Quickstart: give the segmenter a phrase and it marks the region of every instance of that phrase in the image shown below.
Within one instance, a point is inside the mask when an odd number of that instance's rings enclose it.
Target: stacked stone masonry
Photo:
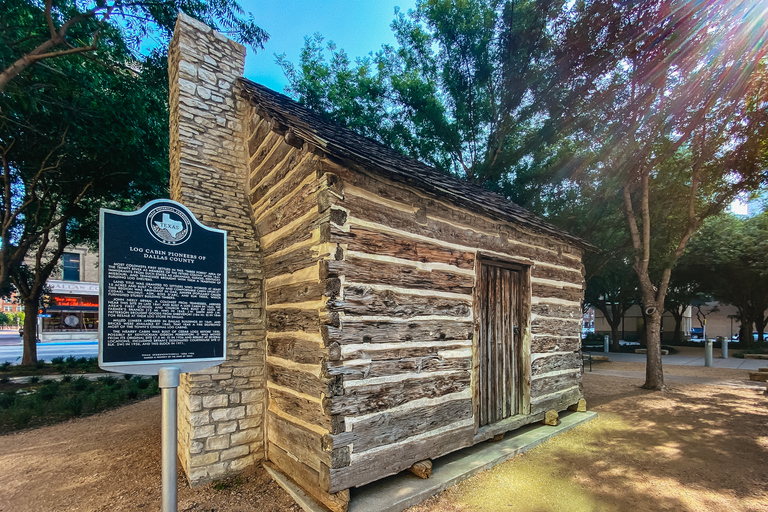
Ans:
[[[261,251],[251,218],[245,188],[247,162],[243,129],[247,106],[239,97],[237,79],[242,73],[246,49],[190,17],[180,15],[169,51],[171,151],[171,198],[185,204],[203,224],[227,230],[227,361],[218,367],[183,375],[179,393],[179,455],[191,485],[197,485],[242,471],[264,457],[264,354],[265,336],[262,289]]]

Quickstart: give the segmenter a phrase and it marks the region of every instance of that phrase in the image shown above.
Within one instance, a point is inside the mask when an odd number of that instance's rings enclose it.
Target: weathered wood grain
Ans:
[[[402,288],[448,292],[470,295],[474,284],[474,276],[442,270],[423,270],[409,265],[366,259],[349,255],[345,261],[329,261],[329,274],[337,276],[345,275],[349,281],[353,279],[356,283],[395,286]]]
[[[276,183],[282,180],[291,168],[292,169],[302,156],[300,151],[285,142],[284,138],[280,137],[277,147],[274,148],[271,153],[265,156],[260,162],[258,157],[251,161],[249,187],[252,191],[256,187],[256,194],[259,196],[263,195],[263,192],[269,189]],[[265,179],[268,175],[269,179]]]
[[[314,180],[301,186],[301,184],[310,176],[315,176],[319,165],[316,160],[312,159],[296,167],[285,179],[278,183],[268,190],[261,190],[257,193],[253,192],[249,194],[250,203],[254,207],[255,211],[263,212],[269,210],[286,197],[298,193],[305,187],[318,187]]]
[[[560,393],[554,394],[555,395],[543,399],[537,400],[532,399],[531,408],[531,415],[533,416],[541,414],[543,415],[545,411],[552,409],[559,411],[563,411],[570,405],[578,401],[582,396],[581,388],[575,387],[573,388],[564,390]]]
[[[562,288],[558,287],[534,282],[532,285],[532,293],[533,297],[544,298],[556,298],[576,302],[580,302],[583,297],[583,291],[580,289],[569,287]]]
[[[531,276],[535,278],[539,278],[580,285],[584,285],[584,279],[579,269],[568,270],[539,265],[533,265],[531,269]]]
[[[474,327],[472,322],[466,321],[428,320],[409,322],[357,321],[347,318],[340,329],[329,325],[327,331],[329,342],[335,342],[340,344],[359,343],[390,343],[414,341],[427,342],[425,341],[471,340]]]
[[[311,239],[315,229],[320,229],[321,237],[318,241],[318,243],[326,242],[328,237],[329,223],[329,214],[327,212],[322,214],[312,215],[306,218],[292,229],[285,232],[277,238],[262,246],[262,250],[265,258],[277,252],[285,249],[301,242]]]
[[[543,303],[539,303],[531,306],[531,314],[550,318],[575,319],[582,319],[582,312],[580,307],[575,305],[571,306]]]
[[[466,317],[470,314],[472,306],[471,298],[463,299],[395,292],[391,290],[375,290],[369,286],[361,285],[347,285],[344,289],[344,298],[329,302],[328,306],[331,310],[343,312],[350,315],[377,315],[398,318],[410,318],[416,316],[445,316]],[[352,275],[349,279],[355,279]]]
[[[272,288],[266,291],[267,305],[311,302],[319,300],[323,297],[335,297],[338,293],[341,285],[337,279],[332,282],[314,281],[310,281],[278,287]]]
[[[327,359],[327,349],[314,341],[288,335],[286,336],[271,336],[267,342],[267,355],[273,356],[303,364],[319,364]]]
[[[336,377],[329,378],[321,377],[300,370],[283,367],[278,365],[271,364],[267,366],[267,379],[276,385],[292,389],[301,393],[317,398],[329,397],[343,392],[341,379]]]
[[[270,279],[282,275],[293,273],[313,265],[327,257],[325,254],[320,254],[315,250],[308,246],[303,246],[279,255],[264,259],[263,265],[264,279]]]
[[[269,411],[267,415],[268,428],[267,433],[269,442],[275,444],[294,457],[303,464],[311,468],[319,473],[322,469],[321,462],[330,467],[331,459],[330,453],[323,450],[322,435],[304,428]]]
[[[532,334],[545,334],[559,336],[581,336],[581,323],[573,320],[562,320],[555,318],[538,318],[531,321],[531,330]]]
[[[570,353],[568,354],[558,354],[545,357],[541,357],[534,360],[532,364],[532,376],[534,377],[541,374],[555,371],[573,369],[579,369],[582,363],[580,355],[577,353]]]
[[[561,352],[578,350],[581,345],[581,340],[580,335],[572,337],[564,338],[553,336],[536,336],[531,339],[531,352],[534,353]]]
[[[334,433],[334,428],[330,417],[325,414],[321,403],[303,398],[292,393],[283,391],[270,386],[268,389],[269,393],[270,407],[275,407],[310,424],[326,429],[330,433]]]
[[[562,266],[568,268],[581,269],[581,263],[573,258],[566,257],[559,253],[548,251],[544,249],[510,242],[506,237],[497,236],[458,227],[449,223],[427,217],[425,224],[418,223],[415,214],[411,214],[390,208],[363,198],[347,195],[343,204],[349,209],[351,217],[380,224],[435,240],[435,243],[444,242],[461,245],[470,248],[475,247],[482,250],[490,250],[515,256]]]
[[[345,388],[343,396],[336,396],[331,400],[330,409],[331,414],[339,414],[347,416],[361,415],[389,409],[420,398],[434,398],[464,390],[469,386],[470,378],[470,371],[460,371],[448,374],[432,377],[414,378],[376,384],[356,386],[352,388]]]
[[[249,155],[253,155],[269,133],[270,132],[269,127],[267,122],[260,122],[263,120],[257,115],[253,115],[250,125],[250,136],[248,140],[248,149]]]
[[[312,182],[308,185],[296,190],[290,200],[284,203],[278,208],[274,208],[263,212],[261,216],[255,223],[256,228],[261,237],[284,227],[296,219],[302,217],[318,205],[315,197],[321,185],[321,181],[317,180]]]
[[[340,362],[332,361],[328,363],[327,371],[329,375],[343,375],[345,382],[360,380],[370,378],[415,373],[424,373],[438,371],[457,370],[471,370],[471,357],[463,358],[444,358],[434,355],[425,357],[411,358],[400,358],[375,361],[362,365],[345,366]]]
[[[251,158],[249,164],[249,171],[251,171],[260,165],[275,146],[281,143],[282,139],[279,135],[269,132],[249,153]],[[254,144],[258,141],[254,140]]]
[[[472,399],[462,399],[445,402],[429,407],[422,407],[406,411],[390,412],[373,416],[367,419],[354,423],[351,431],[338,434],[325,436],[325,443],[331,447],[338,447],[353,444],[355,454],[379,447],[400,442],[414,436],[438,429],[472,416]]]
[[[299,462],[290,456],[282,449],[273,443],[269,443],[268,450],[269,458],[281,471],[298,485],[313,498],[332,512],[347,512],[350,497],[348,488],[339,488],[335,492],[330,493],[321,489],[321,482],[327,479],[328,475],[322,478],[318,472]]]
[[[546,395],[562,390],[581,383],[581,375],[579,371],[570,372],[554,375],[539,376],[536,378],[532,378],[531,385],[531,400],[533,401],[535,397]]]
[[[445,351],[465,349],[470,348],[465,345],[463,345],[449,343],[432,346],[412,346],[407,343],[403,343],[402,346],[394,347],[383,347],[378,344],[366,344],[362,347],[351,351],[339,351],[338,355],[329,355],[329,360],[333,361],[367,359],[379,361],[419,359],[430,358],[440,358],[439,353]],[[334,352],[334,345],[339,346],[333,343],[329,348],[329,352]]]
[[[441,263],[469,270],[474,269],[474,254],[438,245],[406,238],[354,226],[347,232],[334,228],[331,232],[331,241],[348,244],[349,250],[384,256],[389,256],[426,263]]]
[[[368,457],[362,457],[352,461],[348,467],[330,470],[330,488],[331,492],[355,486],[359,486],[405,470],[416,462],[426,459],[434,459],[440,456],[462,448],[471,445],[474,431],[474,426],[469,426],[417,440],[413,442],[404,442],[385,450],[379,451]]]
[[[311,333],[320,333],[321,318],[317,310],[306,310],[295,308],[282,308],[280,309],[271,309],[267,311],[267,329],[271,332],[290,332],[301,331]]]

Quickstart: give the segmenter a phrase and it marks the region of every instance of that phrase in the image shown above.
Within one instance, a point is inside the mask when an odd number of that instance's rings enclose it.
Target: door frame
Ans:
[[[473,294],[473,310],[474,332],[472,347],[472,373],[471,380],[475,437],[475,442],[488,438],[496,434],[522,426],[530,412],[531,358],[531,276],[531,261],[517,261],[512,257],[506,258],[479,253],[476,258],[475,273],[475,284]],[[481,269],[483,265],[491,265],[518,271],[520,276],[517,305],[517,317],[519,321],[519,334],[517,342],[518,380],[518,388],[517,392],[519,403],[518,414],[489,425],[480,426],[480,392],[479,379],[480,363],[479,358],[481,295]]]

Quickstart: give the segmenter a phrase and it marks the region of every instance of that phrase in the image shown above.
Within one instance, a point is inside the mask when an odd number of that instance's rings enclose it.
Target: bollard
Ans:
[[[610,336],[606,335],[604,337],[604,351],[605,353],[609,353],[609,337]]]
[[[713,365],[712,358],[713,360],[713,341],[710,339],[705,339],[705,367],[712,367]]]
[[[728,357],[728,338],[724,337],[721,337],[721,352],[722,358],[727,359]]]

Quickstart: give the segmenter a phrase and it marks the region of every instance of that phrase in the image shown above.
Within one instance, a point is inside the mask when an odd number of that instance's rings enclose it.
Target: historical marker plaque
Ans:
[[[99,366],[108,370],[142,374],[156,374],[160,367],[172,365],[181,368],[182,373],[221,364],[226,357],[226,232],[201,225],[189,210],[181,204],[170,200],[157,200],[149,203],[135,213],[101,209],[100,228],[100,325]]]

